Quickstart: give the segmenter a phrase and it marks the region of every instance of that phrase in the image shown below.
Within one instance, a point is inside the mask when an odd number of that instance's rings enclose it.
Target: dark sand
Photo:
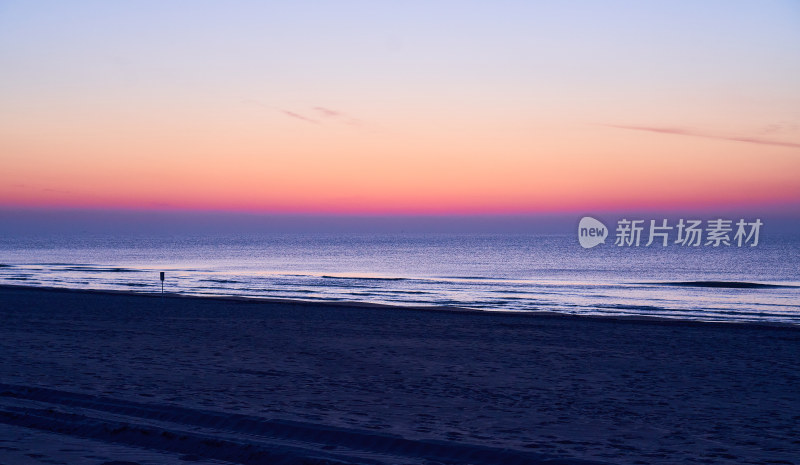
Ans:
[[[517,464],[602,462],[624,464],[727,463],[800,463],[800,327],[680,322],[396,309],[364,306],[287,303],[0,287],[0,464],[98,464],[121,461],[143,464],[212,463]]]

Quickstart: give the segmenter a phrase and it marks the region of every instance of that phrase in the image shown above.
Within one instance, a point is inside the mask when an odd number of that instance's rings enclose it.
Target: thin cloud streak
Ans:
[[[687,130],[676,128],[667,128],[639,126],[613,125],[607,125],[605,126],[621,129],[633,130],[666,134],[689,136],[748,143],[759,144],[764,145],[800,148],[800,144],[796,143],[769,140],[756,138],[740,137],[720,136]]]
[[[285,116],[308,123],[318,125],[324,125],[330,122],[337,122],[353,126],[361,126],[361,122],[357,119],[341,111],[325,107],[319,106],[312,107],[310,112],[315,113],[317,118],[306,116],[300,113],[282,108],[274,107],[266,104],[258,100],[252,99],[241,99],[241,104],[254,105],[267,109],[280,112]]]
[[[315,110],[321,114],[326,117],[332,117],[334,118],[342,115],[342,113],[338,111],[329,109],[324,107],[314,107],[314,111]]]
[[[326,118],[335,119],[346,124],[353,126],[359,126],[361,125],[360,121],[348,115],[343,112],[325,107],[318,106],[313,108],[317,112],[323,117]]]
[[[317,121],[312,119],[293,112],[292,111],[284,110],[280,110],[287,116],[304,121],[312,124],[316,124],[318,125],[321,124]]]

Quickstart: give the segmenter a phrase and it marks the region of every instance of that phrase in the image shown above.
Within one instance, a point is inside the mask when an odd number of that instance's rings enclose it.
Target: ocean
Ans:
[[[708,321],[752,321],[800,324],[800,236],[765,236],[756,247],[680,247],[614,247],[613,241],[588,250],[581,247],[575,234],[390,234],[309,233],[305,234],[133,235],[103,235],[77,234],[53,236],[0,237],[0,284],[161,293],[160,272],[165,272],[164,292],[192,295],[235,296],[341,302],[349,301],[410,306],[447,306],[482,310],[523,312],[542,311],[589,315],[641,316]]]

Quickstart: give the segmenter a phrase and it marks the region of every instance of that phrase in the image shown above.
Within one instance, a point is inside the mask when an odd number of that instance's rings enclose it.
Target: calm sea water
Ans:
[[[319,301],[357,301],[412,306],[456,306],[492,311],[543,311],[603,315],[645,315],[681,319],[771,321],[800,324],[800,236],[769,236],[756,247],[682,248],[678,246],[627,248],[607,244],[584,250],[572,235],[405,234],[289,234],[193,236],[114,236],[0,237],[0,283],[160,293],[159,271],[166,271],[165,291],[186,294],[286,298]]]

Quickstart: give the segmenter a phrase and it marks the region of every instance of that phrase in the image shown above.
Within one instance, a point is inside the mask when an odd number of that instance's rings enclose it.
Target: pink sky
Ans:
[[[674,209],[683,206],[800,205],[800,47],[799,9],[790,2],[750,7],[726,3],[717,8],[685,2],[626,4],[626,15],[613,14],[588,1],[580,12],[513,1],[506,8],[469,6],[456,9],[411,4],[389,8],[359,4],[363,15],[285,7],[244,6],[223,10],[206,5],[186,11],[153,3],[148,13],[115,4],[44,12],[23,3],[9,2],[0,21],[0,54],[8,71],[0,77],[0,205],[7,207],[49,207],[224,210],[269,212],[422,213],[560,212],[633,208]]]

